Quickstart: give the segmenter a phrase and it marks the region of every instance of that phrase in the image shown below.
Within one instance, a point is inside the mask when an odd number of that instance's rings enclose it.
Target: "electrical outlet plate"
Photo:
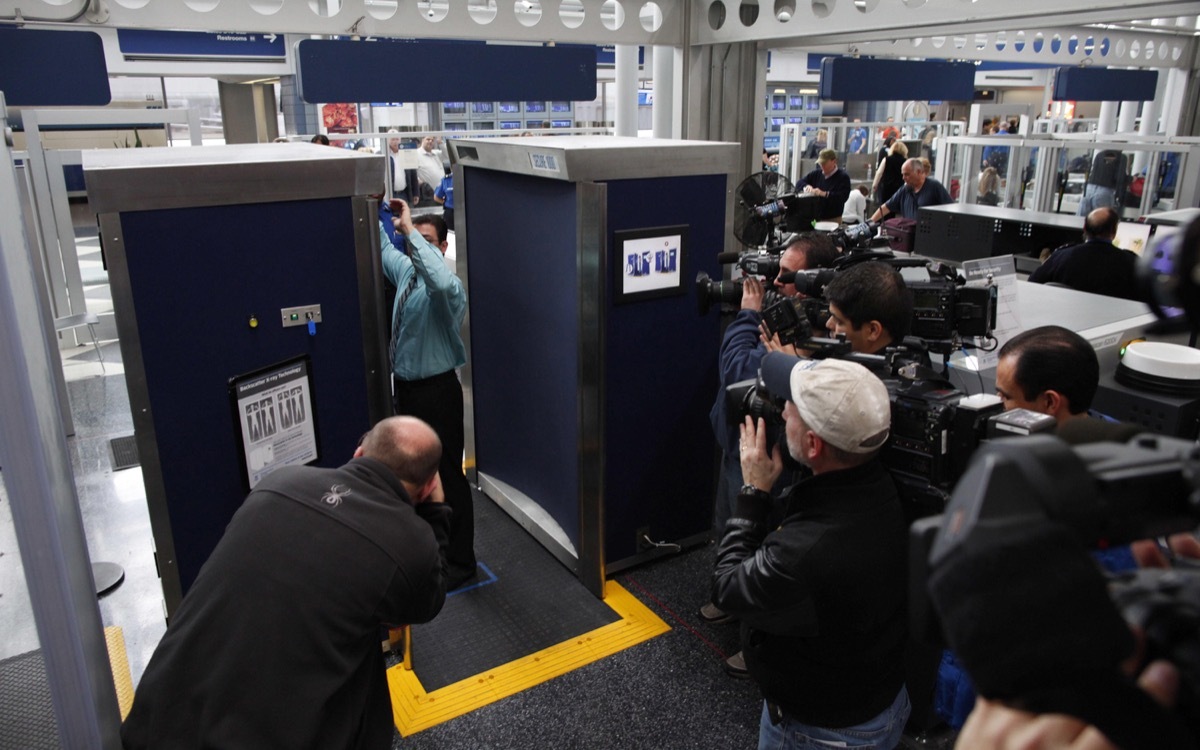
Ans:
[[[322,322],[321,311],[321,307],[319,304],[281,308],[282,327],[302,326],[306,326],[310,320],[316,323]]]

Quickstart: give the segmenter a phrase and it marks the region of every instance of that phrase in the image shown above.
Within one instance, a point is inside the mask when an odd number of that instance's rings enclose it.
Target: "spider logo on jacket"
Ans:
[[[335,484],[330,487],[330,490],[323,495],[321,499],[325,503],[335,507],[341,504],[346,495],[353,493],[351,489],[343,485]]]

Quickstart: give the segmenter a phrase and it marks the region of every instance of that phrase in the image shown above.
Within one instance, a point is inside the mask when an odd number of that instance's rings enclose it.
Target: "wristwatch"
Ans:
[[[761,489],[754,485],[748,483],[743,485],[739,491],[739,496],[754,496],[769,500],[770,498],[770,493]]]

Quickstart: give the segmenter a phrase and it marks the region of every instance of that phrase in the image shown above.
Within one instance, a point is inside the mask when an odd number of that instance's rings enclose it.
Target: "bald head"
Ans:
[[[1084,233],[1090,239],[1105,239],[1112,240],[1116,235],[1120,219],[1119,215],[1116,210],[1110,207],[1100,207],[1090,212],[1085,219]]]
[[[355,456],[363,456],[375,459],[385,464],[399,479],[412,485],[421,485],[429,481],[437,472],[442,450],[441,442],[434,430],[422,420],[409,416],[397,416],[385,419],[376,424],[365,436]]]

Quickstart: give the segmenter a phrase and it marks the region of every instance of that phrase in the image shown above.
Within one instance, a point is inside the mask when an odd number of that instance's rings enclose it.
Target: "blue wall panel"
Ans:
[[[94,32],[58,31],[0,27],[0,91],[4,92],[6,104],[11,107],[107,105],[111,100],[106,63],[102,41]]]
[[[480,471],[508,483],[534,500],[555,519],[579,550],[579,432],[578,383],[579,317],[576,188],[573,183],[467,167],[458,191],[464,203],[469,200],[468,292],[470,305],[471,351],[477,466]]]
[[[975,65],[968,63],[929,61],[911,61],[840,57],[823,59],[821,67],[820,94],[822,99],[849,101],[940,100],[972,100],[974,89]]]
[[[1057,70],[1054,82],[1054,100],[1075,101],[1149,101],[1154,99],[1157,85],[1158,72],[1153,70],[1121,70],[1091,67],[1064,67]]]
[[[303,39],[297,45],[301,97],[308,103],[334,102],[491,101],[500,99],[571,100],[592,101],[596,95],[596,54],[594,48],[582,46],[530,47],[424,40],[383,41],[371,42]],[[428,71],[426,76],[415,72]]]
[[[609,564],[637,554],[636,530],[648,526],[652,539],[679,539],[706,531],[711,524],[715,476],[715,441],[707,416],[717,394],[717,358],[719,347],[719,317],[715,313],[699,316],[694,278],[699,270],[719,279],[722,269],[715,256],[723,249],[726,175],[608,181],[608,280],[616,274],[612,264],[624,263],[611,246],[613,232],[680,224],[690,226],[684,295],[614,305],[611,282],[608,291],[605,343],[605,558]]]
[[[348,198],[124,213],[121,217],[130,279],[182,589],[186,592],[246,494],[241,461],[227,387],[228,379],[299,355],[310,354],[320,466],[338,466],[350,459],[359,438],[370,426],[351,205]],[[305,327],[281,328],[278,311],[283,307],[321,303],[323,321],[311,337]],[[261,323],[253,330],[247,323],[252,313]]]

